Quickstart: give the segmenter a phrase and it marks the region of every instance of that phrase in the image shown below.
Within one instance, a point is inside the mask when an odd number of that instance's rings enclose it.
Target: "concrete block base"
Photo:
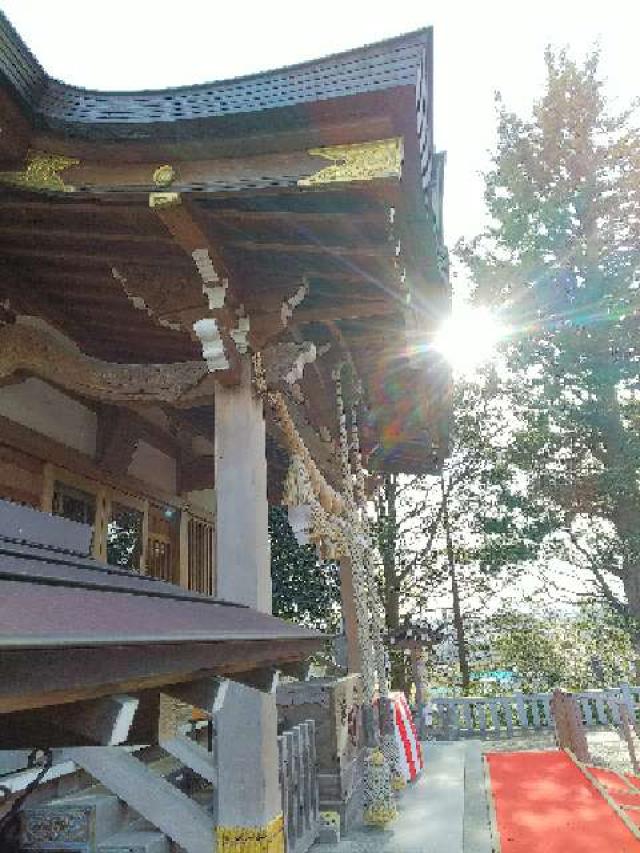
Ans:
[[[90,853],[95,850],[96,839],[103,839],[113,834],[120,828],[123,814],[123,807],[116,796],[105,794],[87,794],[67,797],[24,809],[21,818],[21,849],[30,853],[42,853],[64,849],[78,853]]]
[[[320,828],[317,839],[317,843],[330,844],[335,844],[340,842],[341,833],[340,830],[340,815],[335,811],[324,811],[320,813]]]

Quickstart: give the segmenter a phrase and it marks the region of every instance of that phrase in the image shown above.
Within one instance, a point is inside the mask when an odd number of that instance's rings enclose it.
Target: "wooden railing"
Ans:
[[[510,737],[534,731],[553,730],[553,718],[550,707],[551,693],[539,693],[527,694],[517,693],[511,696],[436,698],[433,703],[433,719],[429,728],[432,738],[447,740],[472,737]],[[628,709],[632,722],[637,719],[640,706],[640,688],[623,684],[616,688],[582,691],[574,694],[580,708],[585,727],[620,725],[620,701]]]
[[[279,771],[284,821],[285,841],[287,853],[305,853],[314,843],[318,835],[320,825],[318,780],[316,762],[315,721],[309,720],[286,731],[278,738],[279,758]]]

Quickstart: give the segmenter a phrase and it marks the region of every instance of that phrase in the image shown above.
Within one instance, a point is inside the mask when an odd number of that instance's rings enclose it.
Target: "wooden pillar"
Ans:
[[[231,388],[217,386],[215,409],[215,473],[217,512],[216,559],[217,569],[217,597],[251,606],[263,612],[271,613],[270,545],[268,531],[268,511],[266,485],[266,441],[262,401],[254,394],[251,382],[250,363],[247,358],[242,365],[241,385]],[[260,849],[276,851],[282,831],[282,813],[278,776],[277,722],[275,694],[267,695],[233,682],[230,686],[223,707],[216,717],[218,765],[218,853],[226,851],[253,851],[260,838],[271,837],[274,845]]]
[[[349,673],[362,673],[361,655],[359,642],[356,610],[351,559],[345,556],[340,559],[341,600],[343,624],[347,645],[347,665]]]
[[[188,534],[189,522],[189,517],[188,512],[183,506],[180,516],[179,541],[179,585],[187,590],[189,587],[189,538]]]

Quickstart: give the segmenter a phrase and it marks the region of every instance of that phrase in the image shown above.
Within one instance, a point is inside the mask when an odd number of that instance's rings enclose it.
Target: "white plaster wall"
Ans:
[[[91,457],[95,457],[96,449],[97,417],[96,413],[57,389],[37,378],[29,378],[21,383],[0,387],[0,415],[16,422]]]
[[[176,495],[177,485],[177,469],[176,460],[144,441],[140,441],[137,446],[127,473],[172,495]]]
[[[196,490],[185,493],[183,497],[187,502],[188,504],[215,515],[215,493],[214,489],[206,489],[204,490]]]

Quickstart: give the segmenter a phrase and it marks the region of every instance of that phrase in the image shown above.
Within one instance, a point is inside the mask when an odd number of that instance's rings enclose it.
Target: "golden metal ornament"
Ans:
[[[280,814],[264,827],[217,827],[216,832],[218,853],[284,853],[284,824],[283,815]]]
[[[63,170],[80,163],[79,159],[44,152],[32,151],[28,153],[27,160],[24,170],[15,172],[6,172],[0,173],[0,183],[10,184],[29,189],[68,192],[75,191],[73,186],[65,184],[59,173]]]
[[[167,187],[171,185],[175,179],[176,173],[173,167],[169,164],[161,165],[153,172],[153,181],[156,186],[161,187]]]
[[[181,204],[181,198],[180,193],[174,192],[151,192],[149,195],[149,208],[169,207],[173,207]]]
[[[403,150],[403,138],[394,138],[355,144],[331,146],[311,149],[308,153],[313,156],[317,156],[332,160],[333,164],[324,168],[312,175],[298,180],[298,186],[305,187],[337,182],[367,181],[382,178],[400,178],[402,172]]]

